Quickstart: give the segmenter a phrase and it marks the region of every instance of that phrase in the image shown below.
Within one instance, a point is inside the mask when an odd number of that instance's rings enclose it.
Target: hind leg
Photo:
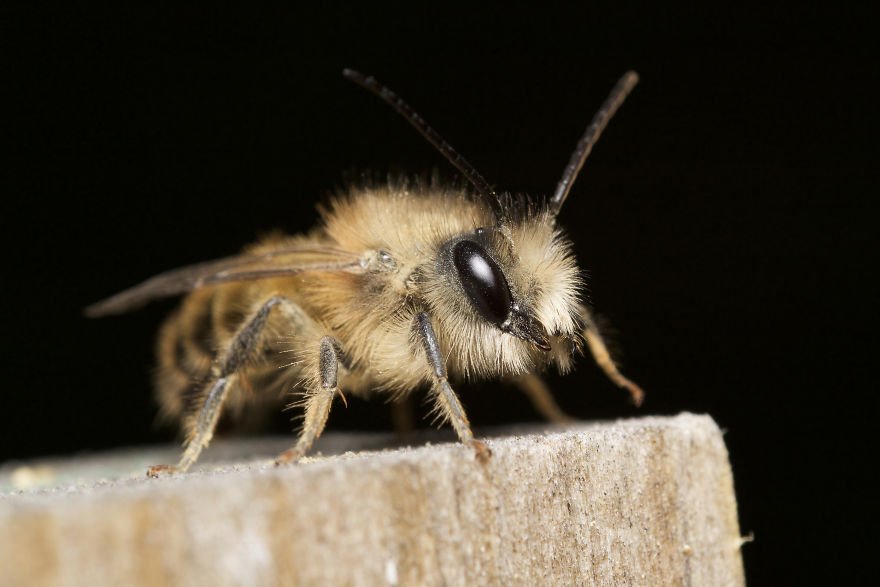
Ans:
[[[541,377],[536,374],[528,374],[512,378],[509,381],[515,385],[528,397],[536,411],[548,421],[558,424],[571,424],[577,420],[563,411],[559,406],[546,384]]]
[[[266,301],[245,323],[236,333],[225,350],[221,352],[204,387],[204,398],[200,409],[188,417],[184,421],[187,432],[187,440],[183,455],[176,466],[168,465],[160,465],[149,468],[147,475],[155,477],[162,473],[185,472],[195,463],[201,452],[210,442],[222,411],[224,402],[243,369],[256,355],[261,345],[264,331],[272,309],[278,306],[284,309],[294,323],[302,323],[307,317],[299,306],[281,295],[275,295]]]

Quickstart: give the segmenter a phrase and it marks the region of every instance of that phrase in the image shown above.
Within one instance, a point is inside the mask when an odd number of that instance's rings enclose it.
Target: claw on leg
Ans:
[[[486,444],[480,440],[472,439],[469,444],[475,455],[477,461],[484,465],[488,463],[492,456],[492,452]]]
[[[162,476],[166,476],[176,474],[181,472],[177,466],[171,465],[156,465],[150,467],[147,471],[147,476],[151,478],[158,478]]]
[[[621,376],[622,381],[616,382],[630,393],[631,400],[635,407],[640,407],[644,401],[645,393],[639,386],[630,380]]]
[[[294,463],[300,460],[305,455],[295,447],[282,452],[275,460],[275,466],[281,466]]]

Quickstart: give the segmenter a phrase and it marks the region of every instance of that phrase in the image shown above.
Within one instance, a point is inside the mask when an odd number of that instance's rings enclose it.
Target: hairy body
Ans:
[[[412,331],[416,314],[428,312],[452,380],[521,375],[543,370],[550,362],[567,371],[581,334],[580,276],[569,243],[542,212],[523,207],[517,219],[499,229],[486,206],[456,190],[401,185],[395,188],[363,189],[336,201],[323,216],[323,226],[306,237],[272,237],[247,249],[246,254],[260,255],[293,247],[314,247],[341,259],[358,258],[364,271],[306,271],[293,276],[222,284],[193,290],[163,326],[159,338],[157,393],[164,416],[182,420],[191,437],[218,352],[229,347],[233,338],[273,296],[284,296],[302,311],[274,310],[266,321],[259,346],[231,381],[224,408],[235,412],[298,389],[306,394],[319,384],[320,340],[328,335],[338,342],[341,352],[339,387],[345,393],[360,395],[389,392],[398,397],[431,382],[433,374],[422,343]],[[549,353],[511,335],[499,335],[497,328],[477,317],[449,271],[449,245],[462,237],[478,239],[503,271],[516,298],[531,308],[550,336]]]
[[[507,378],[516,382],[545,416],[558,422],[566,419],[537,374],[553,364],[564,373],[584,341],[605,373],[640,404],[643,391],[618,371],[587,308],[582,304],[582,280],[568,240],[557,226],[556,217],[597,137],[638,79],[632,71],[622,77],[585,131],[552,197],[545,204],[499,194],[401,99],[374,79],[346,69],[345,76],[373,92],[399,112],[466,176],[477,192],[399,181],[381,186],[352,188],[332,201],[318,228],[306,235],[269,237],[238,256],[169,271],[86,309],[87,315],[98,316],[124,312],[158,297],[187,294],[179,310],[168,319],[160,331],[156,384],[162,415],[181,421],[188,442],[178,466],[155,466],[151,472],[188,470],[211,439],[221,414],[295,394],[304,409],[303,425],[295,446],[278,457],[278,463],[294,462],[306,453],[323,430],[336,395],[384,393],[396,401],[423,384],[430,388],[437,416],[451,424],[463,443],[471,445],[482,459],[489,450],[474,438],[466,414],[450,382],[470,378]]]

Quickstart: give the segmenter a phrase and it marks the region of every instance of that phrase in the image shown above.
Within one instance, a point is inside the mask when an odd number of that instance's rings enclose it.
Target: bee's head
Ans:
[[[437,266],[419,271],[423,299],[445,327],[438,333],[451,350],[450,357],[466,373],[497,374],[505,371],[521,373],[541,362],[554,361],[564,370],[568,367],[571,348],[576,345],[580,306],[578,295],[582,282],[567,241],[556,228],[555,220],[590,152],[609,121],[638,81],[638,75],[630,70],[621,77],[582,135],[547,206],[540,212],[515,218],[517,210],[506,195],[498,193],[492,185],[399,96],[370,76],[346,68],[342,75],[373,93],[400,114],[452,164],[474,188],[482,203],[481,222],[485,227],[444,240],[437,253]],[[448,200],[445,204],[455,214],[456,202]],[[451,219],[440,219],[438,226],[449,227]]]
[[[487,322],[499,328],[501,332],[509,334],[526,341],[543,351],[550,351],[548,336],[546,329],[536,317],[532,308],[528,307],[520,300],[515,299],[504,272],[485,248],[475,240],[464,238],[452,244],[449,251],[458,281],[463,293],[471,304],[475,312]]]
[[[445,242],[439,252],[436,278],[444,285],[430,288],[431,304],[439,315],[449,317],[445,324],[460,326],[459,331],[446,333],[453,355],[467,357],[466,364],[479,372],[482,363],[516,373],[552,359],[565,368],[577,334],[579,295],[582,282],[568,242],[554,226],[546,213],[535,213],[491,227],[481,227]]]

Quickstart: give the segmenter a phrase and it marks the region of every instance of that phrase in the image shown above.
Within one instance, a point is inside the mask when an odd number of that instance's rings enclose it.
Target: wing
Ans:
[[[351,252],[324,246],[305,245],[282,248],[259,254],[245,254],[188,266],[162,273],[135,286],[85,308],[84,312],[87,317],[98,317],[123,313],[141,306],[152,300],[178,295],[205,286],[227,282],[252,280],[291,275],[312,271],[325,272],[343,272],[364,273],[368,259]]]

